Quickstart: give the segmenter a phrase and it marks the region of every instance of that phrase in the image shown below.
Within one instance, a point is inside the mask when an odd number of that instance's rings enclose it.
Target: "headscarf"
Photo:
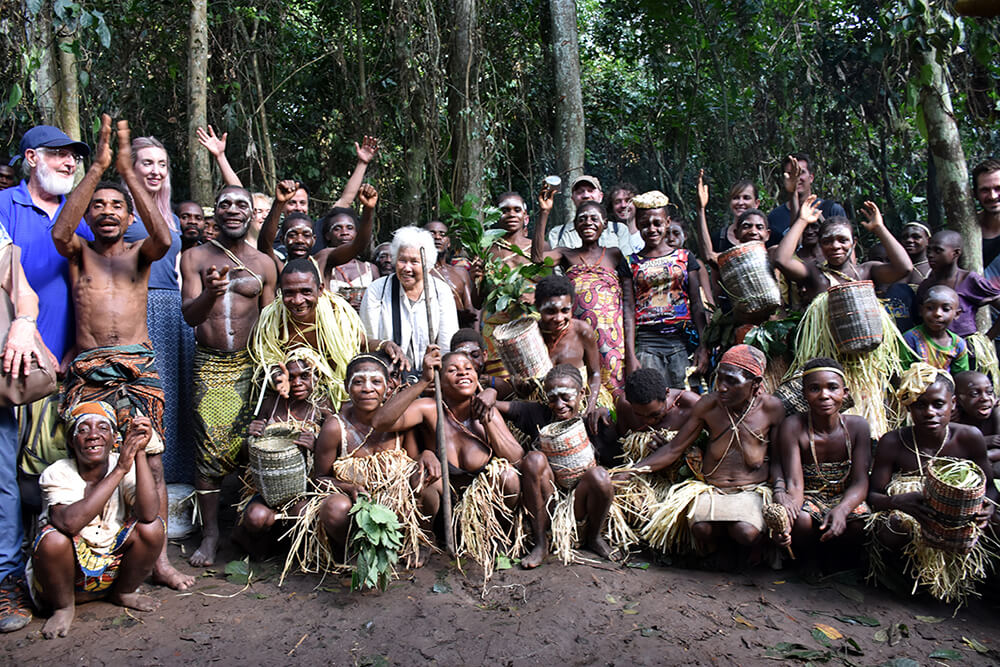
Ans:
[[[117,419],[115,411],[108,403],[101,401],[95,401],[91,402],[82,402],[76,405],[72,410],[70,414],[71,428],[71,434],[75,436],[77,428],[82,421],[89,417],[96,416],[102,421],[109,423],[113,431],[117,431]]]
[[[669,203],[669,198],[663,193],[657,190],[653,190],[633,197],[633,203],[637,209],[654,209],[666,207]]]
[[[739,344],[728,349],[722,356],[720,363],[728,364],[742,369],[751,373],[753,377],[758,378],[763,377],[766,366],[766,357],[759,349],[745,344]]]
[[[937,368],[925,362],[915,362],[905,371],[901,375],[901,381],[896,396],[904,407],[908,407],[917,400],[931,386],[939,379],[945,379],[954,390],[954,384],[952,378],[946,371]]]

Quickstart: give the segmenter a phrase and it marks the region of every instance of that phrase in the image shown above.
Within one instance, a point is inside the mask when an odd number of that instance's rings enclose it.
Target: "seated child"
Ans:
[[[916,586],[927,588],[931,594],[947,603],[965,600],[986,577],[985,564],[988,558],[981,540],[969,554],[960,554],[943,551],[925,543],[921,529],[936,517],[924,498],[922,489],[927,465],[937,457],[971,460],[982,469],[986,477],[986,501],[975,521],[984,527],[992,516],[1000,494],[995,486],[982,434],[971,426],[951,422],[954,399],[954,386],[950,375],[923,362],[915,362],[902,376],[897,396],[909,413],[914,425],[889,432],[879,441],[870,477],[868,503],[876,514],[870,524],[874,539],[870,544],[873,575],[904,570],[916,579]],[[906,561],[903,567],[887,566],[884,560],[902,554]]]
[[[957,231],[945,229],[935,233],[931,238],[927,250],[927,256],[931,272],[918,288],[914,302],[914,320],[917,320],[917,314],[931,287],[937,285],[945,285],[952,288],[958,295],[960,311],[949,326],[949,330],[962,337],[966,337],[977,332],[975,319],[977,309],[982,306],[996,304],[1000,298],[1000,289],[978,273],[959,268],[958,263],[962,250],[962,237]],[[986,336],[993,340],[1000,331],[991,330]],[[998,320],[993,329],[1000,327],[1000,318]]]
[[[476,399],[476,410],[488,412],[495,408],[530,438],[533,442],[537,440],[540,427],[556,421],[564,421],[580,415],[580,404],[583,397],[583,381],[578,370],[569,364],[559,364],[547,373],[543,385],[547,403],[497,401],[495,390],[485,390]],[[548,507],[554,492],[556,479],[548,457],[540,451],[532,450],[525,454],[519,467],[523,477],[522,490],[522,502],[530,518],[535,548],[520,562],[524,568],[531,569],[541,564],[549,551],[548,530],[551,522]],[[614,494],[607,470],[598,465],[582,472],[571,485],[576,521],[587,521],[582,543],[584,548],[603,558],[609,558],[612,551],[601,535]]]
[[[818,358],[807,363],[802,370],[802,394],[809,407],[808,413],[787,416],[778,431],[778,450],[782,473],[774,482],[774,500],[785,507],[791,520],[791,532],[780,536],[777,541],[784,546],[794,545],[801,559],[800,544],[813,550],[819,542],[846,541],[850,548],[837,551],[839,556],[854,552],[863,544],[865,520],[870,513],[864,501],[868,492],[868,470],[871,458],[871,438],[867,421],[860,416],[842,415],[840,411],[848,392],[842,366],[832,358]]]
[[[919,310],[922,323],[905,332],[903,337],[909,348],[904,348],[901,353],[902,362],[905,367],[919,360],[952,374],[970,370],[968,347],[965,339],[948,329],[961,311],[958,294],[951,288],[945,285],[934,285],[926,290]]]
[[[957,405],[957,414],[952,421],[977,427],[983,435],[986,443],[988,456],[993,468],[994,477],[1000,476],[1000,408],[998,408],[993,386],[988,376],[976,371],[965,371],[954,376]]]
[[[43,500],[40,531],[34,542],[27,576],[32,597],[38,607],[53,610],[52,617],[43,625],[42,634],[47,639],[66,636],[74,617],[76,601],[105,598],[118,605],[141,611],[151,611],[159,605],[158,600],[134,592],[151,571],[164,543],[165,527],[159,515],[159,500],[145,450],[153,432],[150,420],[142,416],[133,418],[118,453],[113,453],[118,425],[115,410],[105,402],[85,402],[77,405],[70,413],[70,457],[57,461],[45,469],[39,479]]]

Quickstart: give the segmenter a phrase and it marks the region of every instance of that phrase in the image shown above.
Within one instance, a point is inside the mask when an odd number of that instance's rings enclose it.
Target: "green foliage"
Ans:
[[[481,206],[478,200],[472,195],[466,195],[460,207],[455,207],[449,194],[443,194],[438,205],[440,218],[450,229],[456,246],[464,249],[470,259],[479,259],[485,262],[489,260],[489,249],[504,236],[505,231],[496,227],[501,215],[500,210],[493,206]]]
[[[355,533],[351,540],[352,549],[356,562],[351,584],[352,591],[376,587],[385,590],[394,573],[394,566],[398,561],[398,554],[403,538],[401,528],[394,512],[383,505],[374,502],[364,496],[359,496],[350,511],[355,529]]]
[[[548,257],[540,264],[526,263],[514,267],[491,256],[486,266],[486,280],[489,290],[484,301],[484,312],[508,312],[512,319],[536,311],[534,306],[523,301],[522,297],[533,290],[533,283],[551,273],[554,267],[554,261]],[[504,247],[520,257],[527,257],[518,246],[505,243]]]

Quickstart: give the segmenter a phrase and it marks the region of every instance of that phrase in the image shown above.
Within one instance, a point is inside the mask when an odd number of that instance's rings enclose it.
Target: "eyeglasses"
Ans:
[[[55,157],[60,160],[71,158],[78,164],[83,162],[83,156],[67,148],[56,148],[40,147],[35,149],[36,151]]]

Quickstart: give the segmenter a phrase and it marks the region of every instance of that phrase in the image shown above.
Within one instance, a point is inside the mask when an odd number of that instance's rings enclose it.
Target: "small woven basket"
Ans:
[[[298,436],[296,431],[282,430],[267,432],[258,437],[249,437],[249,466],[257,489],[268,506],[278,507],[306,492],[307,469],[305,459],[299,447],[293,443]]]
[[[786,414],[803,414],[809,411],[809,407],[803,395],[802,373],[797,373],[780,384],[773,393],[783,404]],[[854,398],[849,392],[845,397],[840,412],[844,412],[854,406]]]
[[[590,441],[583,421],[580,417],[553,423],[541,428],[539,432],[539,450],[546,455],[553,470],[556,481],[562,488],[570,488],[590,469],[596,466],[594,451]]]
[[[855,355],[870,352],[881,344],[883,337],[880,311],[882,307],[878,299],[872,281],[856,281],[831,286],[828,291],[828,309],[830,330],[838,352],[847,355]]]
[[[551,359],[536,320],[529,317],[523,317],[513,321],[497,326],[493,332],[495,347],[505,367],[511,375],[520,378],[536,378],[544,376],[552,367]]]
[[[718,260],[722,284],[737,311],[749,315],[767,315],[777,310],[781,304],[781,294],[769,262],[765,243],[756,241],[738,245],[720,254]]]
[[[980,482],[973,488],[957,488],[948,484],[940,479],[934,463],[954,460],[946,458],[937,458],[927,465],[924,479],[923,494],[925,502],[931,510],[933,515],[931,519],[921,524],[923,540],[929,545],[942,550],[961,554],[968,553],[975,545],[981,532],[975,522],[976,515],[980,512],[984,501],[986,488],[986,476],[980,472]]]

